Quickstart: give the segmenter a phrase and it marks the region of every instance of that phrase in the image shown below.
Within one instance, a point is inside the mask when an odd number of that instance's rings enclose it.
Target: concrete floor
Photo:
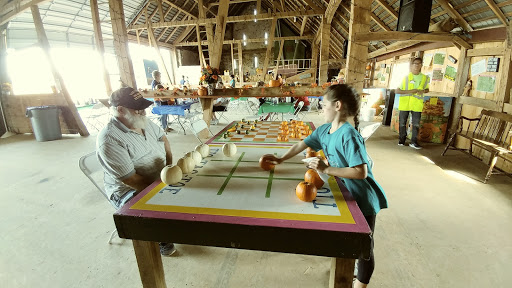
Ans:
[[[376,228],[376,268],[370,287],[512,287],[512,195],[512,179],[504,176],[493,176],[488,184],[481,184],[487,168],[484,164],[459,152],[451,151],[444,157],[440,156],[443,145],[428,145],[419,151],[406,147],[397,147],[397,134],[382,126],[367,142],[368,150],[375,162],[374,173],[388,196],[390,207],[379,213]],[[106,243],[114,227],[112,217],[113,209],[78,168],[78,158],[95,148],[95,132],[91,137],[66,136],[60,141],[36,142],[32,135],[19,135],[0,140],[0,179],[2,183],[0,207],[1,214],[0,221],[0,287],[141,287],[136,261],[130,241],[116,238],[111,246]],[[182,245],[177,245],[177,256],[163,258],[167,287],[213,287],[217,288],[238,287],[327,287],[330,259],[322,257]],[[176,160],[198,142],[194,136],[172,133],[168,134]],[[313,112],[307,117],[317,125],[324,123],[321,116]],[[230,114],[230,120],[241,119],[242,115]],[[223,125],[215,125],[211,129],[218,132]],[[317,243],[304,243],[304,245],[321,245],[321,238]]]

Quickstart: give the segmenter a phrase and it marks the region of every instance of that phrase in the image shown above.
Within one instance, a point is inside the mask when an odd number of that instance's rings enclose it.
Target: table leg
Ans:
[[[212,117],[213,109],[213,99],[211,98],[200,98],[201,103],[203,111],[203,118],[206,123],[207,123],[208,127],[210,127],[210,122]],[[202,131],[198,133],[200,138],[208,138],[209,134],[207,129],[203,129]]]
[[[146,241],[132,240],[138,265],[140,275],[142,284],[146,288],[150,287],[159,288],[166,288],[166,286],[162,262],[158,243]]]
[[[353,283],[354,268],[355,264],[355,259],[339,258],[332,258],[331,262],[331,266],[329,282],[329,288],[351,288]]]

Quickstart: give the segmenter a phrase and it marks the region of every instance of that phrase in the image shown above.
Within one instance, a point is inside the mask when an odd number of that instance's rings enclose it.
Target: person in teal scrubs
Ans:
[[[293,145],[285,154],[280,157],[275,156],[269,157],[267,161],[277,165],[300,153],[308,147],[316,151],[323,150],[328,162],[320,158],[314,159],[308,163],[309,167],[319,172],[338,177],[343,179],[346,187],[351,193],[361,210],[372,231],[370,259],[359,258],[357,278],[353,286],[359,288],[367,287],[374,270],[375,264],[373,250],[376,215],[382,209],[388,207],[386,196],[381,186],[377,183],[369,166],[367,154],[363,139],[358,130],[358,113],[360,105],[360,98],[356,90],[345,84],[328,86],[323,101],[323,114],[327,123],[322,125],[304,140]],[[349,116],[354,116],[355,129],[347,120]]]

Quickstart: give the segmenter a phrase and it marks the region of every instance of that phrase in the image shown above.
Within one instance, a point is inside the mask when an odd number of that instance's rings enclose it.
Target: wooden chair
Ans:
[[[500,112],[487,110],[483,110],[478,118],[468,118],[461,115],[458,120],[458,130],[452,134],[442,154],[444,156],[448,149],[458,150],[477,158],[473,153],[472,147],[475,146],[490,152],[491,156],[488,164],[489,168],[484,180],[486,184],[492,174],[497,174],[502,173],[511,176],[510,174],[503,171],[498,172],[494,172],[497,159],[500,158],[508,162],[512,162],[505,155],[512,155],[512,115]],[[457,135],[469,140],[469,148],[465,149],[455,147],[454,143]]]

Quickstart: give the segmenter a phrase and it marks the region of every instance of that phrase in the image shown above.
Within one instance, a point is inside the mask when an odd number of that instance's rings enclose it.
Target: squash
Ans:
[[[314,169],[310,169],[305,173],[304,180],[306,182],[313,183],[317,189],[323,188],[324,182],[320,177],[318,173]]]
[[[296,188],[296,195],[301,201],[308,202],[312,202],[316,197],[317,193],[317,189],[313,183],[311,183],[303,181],[298,184]]]
[[[259,164],[262,169],[266,171],[272,170],[275,166],[276,165],[269,162],[267,162],[267,160],[275,158],[275,156],[271,154],[264,154],[259,160]]]
[[[191,157],[186,157],[186,156],[184,157],[179,159],[177,163],[177,166],[179,166],[184,174],[188,174],[188,173],[192,172],[195,167],[195,162],[193,158]]]
[[[196,165],[199,165],[201,163],[202,159],[202,155],[197,151],[193,151],[189,152],[184,156],[189,157],[190,157],[194,159]]]
[[[237,148],[235,144],[233,143],[227,143],[223,145],[222,150],[225,156],[230,157],[234,156],[236,154],[237,150]]]
[[[181,168],[178,166],[166,165],[161,171],[160,177],[161,177],[162,182],[166,184],[167,185],[172,185],[177,183],[182,179],[183,175]]]
[[[269,87],[277,87],[281,86],[281,85],[280,81],[276,80],[270,80],[269,83]]]
[[[201,155],[204,159],[205,158],[209,155],[210,151],[210,149],[208,145],[206,144],[200,144],[195,147],[195,151],[198,151]]]

